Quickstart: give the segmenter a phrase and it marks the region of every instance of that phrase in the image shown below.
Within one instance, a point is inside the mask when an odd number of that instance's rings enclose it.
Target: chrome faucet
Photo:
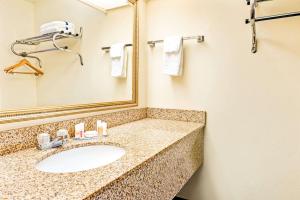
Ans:
[[[64,138],[62,137],[58,137],[56,138],[50,143],[51,145],[50,146],[51,148],[55,148],[62,147],[66,142]]]

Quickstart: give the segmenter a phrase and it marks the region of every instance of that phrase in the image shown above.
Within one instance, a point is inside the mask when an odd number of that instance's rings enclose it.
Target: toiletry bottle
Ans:
[[[99,120],[97,122],[97,129],[98,137],[101,138],[103,133],[103,129],[102,122],[103,121]]]
[[[80,123],[80,124],[75,125],[75,139],[82,139],[84,136],[84,123]]]
[[[108,136],[107,129],[107,123],[106,122],[102,122],[103,134],[104,137],[107,137]]]

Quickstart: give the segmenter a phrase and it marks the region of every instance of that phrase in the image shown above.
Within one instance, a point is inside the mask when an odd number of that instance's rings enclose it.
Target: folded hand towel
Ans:
[[[51,27],[61,27],[63,26],[74,27],[74,24],[70,22],[62,21],[51,21],[53,22],[49,22],[44,24],[40,26],[40,29],[43,29]]]
[[[126,77],[127,75],[127,56],[128,58],[127,52],[125,48],[125,44],[123,43],[119,43],[111,46],[110,51],[110,55],[112,62],[112,68],[111,75],[114,77]]]
[[[57,32],[61,32],[63,31],[64,33],[68,33],[75,34],[75,28],[73,27],[48,27],[50,28],[45,28],[40,30],[41,35],[42,34],[45,34]]]
[[[176,37],[178,36],[174,37],[169,37],[164,40],[164,64],[163,73],[168,75],[175,76],[180,76],[182,75],[183,67],[183,38],[181,37]]]
[[[164,52],[167,53],[179,52],[182,47],[182,40],[184,39],[180,36],[172,36],[165,38],[164,43]]]
[[[123,56],[125,47],[125,44],[123,43],[116,43],[118,44],[113,44],[110,49],[110,54],[111,58],[114,58]]]

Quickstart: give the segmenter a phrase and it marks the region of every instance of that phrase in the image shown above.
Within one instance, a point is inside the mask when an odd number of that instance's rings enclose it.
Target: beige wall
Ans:
[[[21,58],[14,55],[10,50],[10,46],[15,40],[20,39],[31,36],[34,31],[34,9],[32,4],[26,1],[22,0],[0,0],[0,25],[1,29],[0,36],[0,56],[1,60],[0,73],[0,110],[5,109],[13,109],[27,107],[32,107],[36,105],[36,78],[31,76],[23,75],[11,75],[5,74],[3,70],[7,67],[15,64],[21,60]]]
[[[206,110],[208,114],[208,121],[205,138],[205,164],[181,194],[191,200],[300,200],[300,144],[300,83],[300,18],[293,18],[261,23],[258,24],[259,49],[256,55],[250,54],[251,44],[251,35],[250,26],[244,24],[245,18],[249,17],[249,8],[244,1],[204,0],[150,0],[147,5],[147,36],[149,40],[162,39],[168,35],[182,35],[187,36],[201,34],[206,35],[206,43],[198,44],[193,41],[185,41],[185,63],[184,76],[180,78],[172,78],[162,74],[162,44],[153,49],[148,48],[148,68],[147,77],[148,107],[159,107]],[[300,10],[300,0],[290,1],[278,0],[260,5],[258,15],[267,15]]]
[[[105,46],[109,46],[117,42],[121,42],[132,43],[133,25],[133,10],[130,6],[110,11],[106,14],[77,0],[41,0],[36,2],[35,6],[36,18],[36,30],[42,24],[54,20],[70,20],[78,27],[83,26],[83,40],[62,42],[62,45],[68,44],[72,48],[81,52],[84,60],[84,66],[80,65],[79,58],[73,54],[59,52],[47,53],[41,56],[44,67],[45,75],[39,79],[37,87],[38,101],[38,106],[86,103],[107,102],[111,101],[130,100],[132,95],[131,86],[131,80],[132,61],[131,57],[132,48],[128,48],[129,54],[129,64],[128,77],[125,79],[111,77],[110,73],[111,67],[111,61],[108,53],[102,52],[101,47]]]

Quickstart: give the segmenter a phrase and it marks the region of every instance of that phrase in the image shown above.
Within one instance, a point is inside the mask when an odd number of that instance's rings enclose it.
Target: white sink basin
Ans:
[[[124,149],[119,147],[107,145],[96,145],[92,146],[81,147],[65,151],[55,154],[43,160],[36,165],[37,169],[44,172],[55,173],[66,173],[84,171],[97,168],[103,166],[107,165],[117,160],[122,157],[125,153]]]

